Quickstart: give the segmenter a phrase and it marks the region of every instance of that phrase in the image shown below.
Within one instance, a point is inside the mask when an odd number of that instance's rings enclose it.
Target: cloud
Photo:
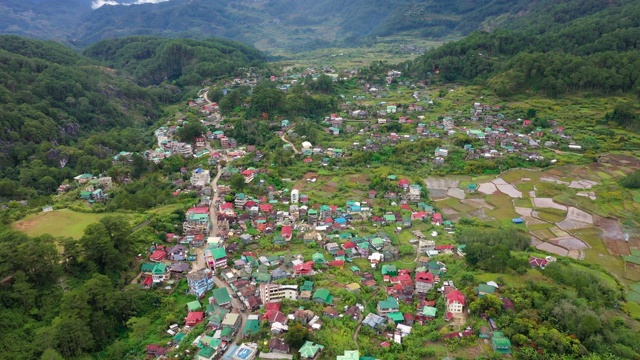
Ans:
[[[111,0],[94,0],[91,6],[94,10],[99,8],[105,5],[118,5],[118,2]]]
[[[92,5],[92,9],[97,9],[105,5],[124,5],[128,6],[128,5],[151,4],[155,4],[165,2],[171,0],[144,0],[126,1],[118,2],[114,0],[93,0]]]

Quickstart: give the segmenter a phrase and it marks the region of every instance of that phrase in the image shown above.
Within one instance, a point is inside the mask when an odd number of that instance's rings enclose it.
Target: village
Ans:
[[[190,160],[172,180],[173,196],[195,193],[178,231],[161,234],[165,242],[153,244],[140,258],[139,286],[146,290],[184,291],[186,317],[166,329],[167,343],[149,344],[146,355],[161,358],[168,354],[191,354],[196,359],[311,359],[336,357],[341,360],[376,359],[361,351],[359,339],[365,331],[372,345],[385,350],[406,342],[417,327],[439,333],[433,347],[449,359],[459,342],[484,354],[510,355],[511,343],[488,315],[472,313],[469,304],[488,295],[498,300],[503,311],[516,311],[510,298],[501,295],[502,282],[493,277],[457,288],[453,280],[464,262],[465,245],[455,242],[456,222],[464,216],[530,229],[532,245],[543,252],[529,258],[531,269],[543,269],[557,258],[546,254],[583,259],[587,244],[569,231],[594,225],[590,214],[577,209],[556,220],[543,220],[545,208],[558,209],[558,204],[525,191],[530,176],[545,182],[560,182],[579,191],[576,195],[596,200],[591,188],[599,183],[588,180],[561,182],[558,178],[527,174],[506,182],[501,178],[478,181],[436,177],[422,178],[408,172],[387,173],[375,180],[364,174],[332,175],[343,163],[366,154],[379,154],[390,147],[407,148],[426,139],[435,149],[431,156],[414,159],[414,165],[437,171],[453,162],[491,161],[514,156],[525,162],[554,164],[556,155],[583,150],[554,121],[535,125],[531,120],[505,118],[499,105],[472,103],[467,111],[453,111],[434,120],[433,108],[443,94],[431,99],[422,85],[400,83],[410,89],[412,103],[387,103],[389,85],[396,83],[401,72],[391,71],[382,83],[360,83],[358,93],[341,104],[340,112],[328,114],[318,123],[323,132],[312,141],[297,131],[298,122],[282,119],[264,120],[282,142],[282,150],[300,173],[296,178],[274,178],[261,148],[239,143],[230,135],[234,127],[222,117],[217,103],[209,101],[206,88],[178,114],[154,132],[156,147],[138,155],[156,164],[174,155]],[[81,173],[72,184],[60,185],[59,194],[78,187],[80,199],[90,204],[108,201],[112,178]],[[338,320],[352,333],[352,346],[343,345],[344,354],[333,354],[331,343],[311,342],[336,326]],[[195,115],[207,131],[189,143],[176,140],[176,133]],[[354,73],[312,69],[302,75],[315,76],[321,73],[347,81]],[[270,77],[284,93],[299,76]],[[135,153],[122,152],[113,157],[113,163],[132,163]],[[226,86],[255,85],[255,77],[230,81]],[[303,334],[304,342],[291,347],[290,331]],[[556,141],[541,141],[548,131]],[[501,209],[503,196],[512,209]],[[127,183],[127,178],[117,178],[118,183]],[[548,237],[546,228],[557,235]]]
[[[181,340],[199,324],[206,324],[205,330],[192,341],[198,348],[195,359],[251,359],[255,358],[292,359],[295,355],[283,338],[291,326],[303,325],[312,334],[333,319],[350,319],[360,328],[370,328],[381,340],[378,346],[389,347],[410,335],[414,327],[442,318],[449,331],[442,337],[483,339],[488,349],[500,354],[510,354],[511,344],[489,318],[479,334],[467,325],[469,299],[447,277],[447,261],[465,256],[464,245],[455,245],[452,240],[455,224],[436,211],[423,190],[423,185],[395,175],[387,175],[384,194],[371,189],[365,196],[341,203],[322,203],[301,190],[318,179],[309,176],[285,189],[264,186],[263,169],[233,167],[233,161],[251,153],[255,163],[262,161],[261,152],[253,146],[239,146],[234,139],[225,136],[226,127],[215,103],[209,103],[204,89],[200,97],[188,104],[206,117],[200,120],[212,130],[195,140],[195,147],[172,139],[181,124],[163,126],[154,133],[159,147],[144,154],[147,159],[156,162],[173,155],[208,159],[202,168],[181,169],[182,175],[191,175],[188,183],[173,183],[179,190],[196,190],[201,200],[186,211],[181,234],[166,233],[167,243],[151,247],[148,261],[141,266],[140,286],[146,289],[170,287],[182,279],[187,279],[188,293],[196,298],[185,305],[188,311],[183,324],[172,325],[166,332],[173,337],[169,344],[153,344],[146,347],[149,356],[161,356],[174,348],[187,347]],[[381,147],[419,139],[449,137],[461,132],[486,144],[477,149],[464,143],[465,159],[500,157],[508,153],[519,153],[529,161],[542,160],[534,151],[541,146],[536,139],[541,128],[525,134],[506,130],[514,127],[532,129],[530,120],[506,120],[497,107],[474,103],[470,119],[478,129],[457,126],[450,116],[436,123],[423,121],[423,106],[413,104],[403,107],[381,103],[374,113],[352,108],[347,101],[344,106],[347,118],[332,114],[324,119],[327,134],[338,137],[344,132],[366,139],[345,149],[301,142],[300,151],[284,137],[297,138],[288,119],[282,120],[276,135],[286,142],[284,147],[305,164],[327,166],[330,159],[349,156],[358,151],[378,151]],[[308,341],[294,351],[298,359],[317,359],[328,345]],[[379,128],[392,122],[415,125],[415,134],[388,133],[381,136]],[[253,193],[236,192],[230,185],[217,184],[218,180],[227,181],[239,173],[247,185],[260,184],[252,187]],[[474,296],[499,295],[501,287],[494,281],[476,284]],[[334,270],[349,274],[350,283],[317,286]],[[432,159],[423,160],[438,166],[445,163],[451,145],[436,148]],[[555,257],[530,258],[531,267],[542,268]],[[336,359],[363,359],[355,349],[346,351]],[[381,200],[398,210],[377,215]],[[400,233],[410,233],[410,240],[403,244],[397,239]],[[366,299],[383,293],[385,299],[366,304]],[[501,297],[503,308],[514,310],[510,299]],[[209,168],[216,165],[218,173],[213,182]],[[375,97],[378,90],[367,84],[367,92]],[[472,184],[465,190],[473,193],[478,185]],[[263,248],[265,239],[272,245],[271,250]],[[403,263],[400,257],[414,259]],[[383,230],[392,229],[391,237]],[[425,236],[418,228],[427,229]],[[553,129],[561,135],[562,128]]]

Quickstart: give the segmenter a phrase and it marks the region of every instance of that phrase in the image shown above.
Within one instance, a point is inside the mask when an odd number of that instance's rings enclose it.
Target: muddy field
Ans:
[[[569,250],[579,250],[589,248],[587,244],[581,240],[572,236],[566,236],[564,237],[551,239],[548,241]]]
[[[624,233],[617,219],[610,219],[598,216],[594,216],[594,225],[601,230],[604,243],[610,254],[618,256],[623,255],[630,255],[630,248],[628,243],[624,239]]]
[[[459,186],[460,181],[452,178],[444,177],[433,177],[425,179],[426,186],[428,190],[435,189],[446,190],[450,188],[455,188]]]
[[[498,191],[496,186],[492,183],[481,183],[483,184],[479,184],[478,191],[481,193],[486,195],[490,195],[495,193]]]
[[[499,191],[505,194],[506,194],[512,198],[522,198],[522,192],[521,192],[515,188],[512,184],[508,183],[504,180],[501,178],[497,178],[497,179],[492,181],[492,183],[496,186]]]
[[[465,195],[466,195],[465,191],[459,188],[450,188],[447,190],[447,194],[450,198],[451,197],[461,200],[465,199]]]
[[[557,223],[558,227],[564,230],[572,230],[590,227],[593,225],[593,216],[590,214],[574,207],[569,207],[567,215],[565,219],[561,222]]]
[[[565,211],[567,211],[567,207],[563,205],[556,203],[553,199],[549,198],[533,198],[533,202],[535,207],[544,208],[550,208]]]
[[[539,244],[535,247],[541,250],[561,256],[566,256],[570,253],[569,252],[568,250],[553,244],[544,242]]]

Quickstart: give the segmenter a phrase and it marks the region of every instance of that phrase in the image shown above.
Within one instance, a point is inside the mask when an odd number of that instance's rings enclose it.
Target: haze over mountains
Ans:
[[[298,51],[331,45],[358,45],[366,37],[393,35],[405,32],[432,38],[441,38],[453,35],[463,35],[478,29],[490,29],[528,12],[540,3],[520,0],[357,0],[350,1],[330,0],[116,0],[69,0],[65,1],[21,0],[5,0],[0,5],[0,33],[21,35],[31,37],[53,39],[79,47],[85,47],[100,40],[131,35],[148,35],[195,38],[222,37],[241,41],[267,51],[278,49]]]

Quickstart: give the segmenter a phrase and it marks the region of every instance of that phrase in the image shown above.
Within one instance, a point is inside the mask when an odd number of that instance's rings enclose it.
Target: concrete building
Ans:
[[[290,285],[268,284],[260,284],[260,296],[263,303],[264,304],[271,302],[279,302],[283,299],[297,300],[298,296],[298,285]]]

